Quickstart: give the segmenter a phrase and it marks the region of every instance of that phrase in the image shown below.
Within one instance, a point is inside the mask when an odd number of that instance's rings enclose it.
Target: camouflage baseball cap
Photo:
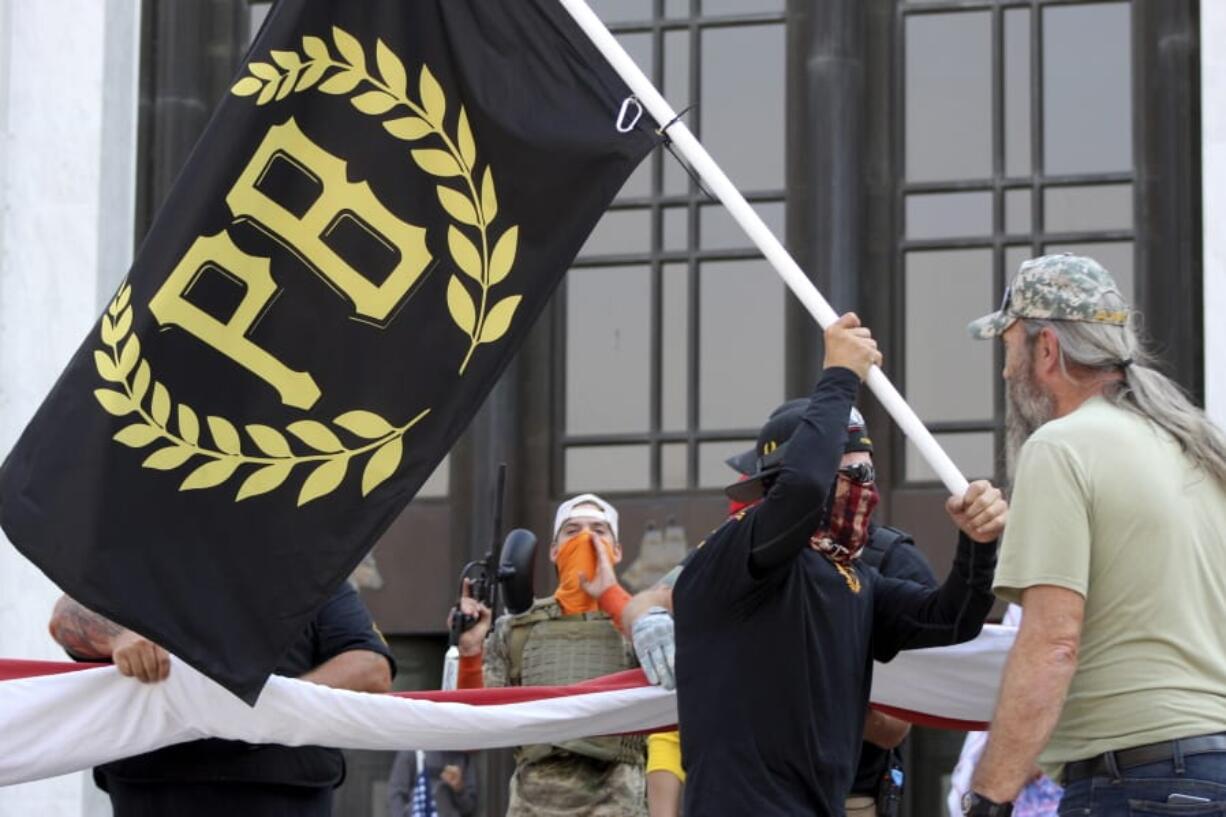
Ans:
[[[1066,253],[1039,257],[1023,262],[1010,286],[1006,288],[1000,309],[968,324],[968,331],[975,339],[987,339],[999,336],[1020,318],[1093,322],[1122,326],[1127,323],[1129,310],[1114,280],[1104,267],[1091,258]]]

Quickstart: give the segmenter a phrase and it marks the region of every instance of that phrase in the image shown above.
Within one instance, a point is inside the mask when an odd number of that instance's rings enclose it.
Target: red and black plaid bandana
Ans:
[[[868,539],[868,530],[871,516],[879,500],[879,493],[874,482],[860,484],[840,473],[836,480],[835,493],[826,524],[813,535],[809,544],[837,563],[848,564],[859,556]]]

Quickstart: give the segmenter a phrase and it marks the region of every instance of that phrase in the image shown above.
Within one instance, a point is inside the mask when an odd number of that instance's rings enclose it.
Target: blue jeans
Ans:
[[[1200,817],[1208,815],[1226,815],[1226,753],[1206,753],[1119,770],[1118,774],[1083,779],[1066,786],[1059,807],[1059,817]],[[1167,802],[1171,793],[1206,799],[1210,802]]]

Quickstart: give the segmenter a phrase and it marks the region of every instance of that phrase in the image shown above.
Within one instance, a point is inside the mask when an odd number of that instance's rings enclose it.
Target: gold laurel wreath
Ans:
[[[272,491],[281,485],[298,465],[315,464],[300,490],[297,503],[300,507],[339,488],[354,458],[373,451],[363,470],[361,492],[364,497],[391,476],[399,466],[403,452],[403,436],[431,411],[426,408],[402,426],[395,426],[374,412],[363,410],[346,411],[331,422],[365,443],[349,449],[332,429],[316,420],[303,420],[288,424],[286,431],[315,453],[296,455],[284,433],[268,425],[248,424],[243,428],[263,457],[244,453],[242,439],[234,423],[215,414],[205,417],[213,447],[200,441],[201,424],[197,412],[181,401],[176,407],[165,385],[154,379],[148,360],[142,359],[139,337],[132,332],[131,285],[124,283],[101,318],[101,339],[107,350],[94,350],[94,360],[99,376],[120,388],[97,388],[93,394],[105,410],[118,418],[137,413],[139,420],[120,429],[112,439],[132,448],[144,448],[162,439],[170,443],[155,450],[142,463],[142,467],[163,471],[177,469],[193,457],[204,456],[208,461],[195,467],[181,483],[179,491],[213,488],[229,480],[243,464],[256,466],[239,487],[235,502]],[[171,409],[176,409],[175,432],[170,429]]]
[[[439,183],[435,191],[444,210],[459,224],[477,231],[479,247],[455,223],[448,227],[448,246],[455,264],[480,290],[479,306],[460,277],[452,273],[447,290],[447,305],[453,321],[469,337],[470,345],[458,371],[462,376],[478,346],[498,341],[508,330],[522,295],[504,296],[490,307],[490,290],[509,276],[517,253],[518,225],[509,226],[492,245],[489,229],[499,210],[493,174],[487,163],[479,188],[476,182],[477,148],[465,109],[461,105],[454,139],[443,127],[448,105],[444,90],[424,63],[418,81],[419,104],[408,97],[408,77],[403,62],[380,38],[376,45],[377,78],[368,72],[365,49],[354,36],[334,25],[331,38],[340,58],[334,60],[326,42],[317,36],[303,36],[301,52],[274,49],[269,53],[275,64],[253,61],[246,66],[250,73],[231,88],[233,94],[245,97],[258,94],[256,103],[261,106],[313,88],[330,95],[349,95],[365,84],[371,88],[353,96],[350,101],[361,113],[381,117],[400,106],[411,114],[383,120],[384,129],[399,140],[414,142],[436,135],[443,147],[411,149],[412,160],[426,173],[438,179],[461,178],[463,190]],[[324,78],[333,68],[341,69]]]

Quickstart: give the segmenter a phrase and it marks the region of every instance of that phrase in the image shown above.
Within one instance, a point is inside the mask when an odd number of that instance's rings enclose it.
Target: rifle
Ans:
[[[461,634],[476,624],[478,617],[462,613],[458,599],[463,596],[465,580],[471,580],[471,596],[489,608],[493,617],[497,619],[501,588],[506,610],[511,613],[521,613],[532,604],[536,536],[529,531],[517,528],[509,532],[504,540],[501,535],[506,476],[506,463],[500,463],[498,472],[494,508],[494,521],[491,547],[482,559],[469,561],[461,571],[456,604],[450,615],[450,644],[455,647]]]

